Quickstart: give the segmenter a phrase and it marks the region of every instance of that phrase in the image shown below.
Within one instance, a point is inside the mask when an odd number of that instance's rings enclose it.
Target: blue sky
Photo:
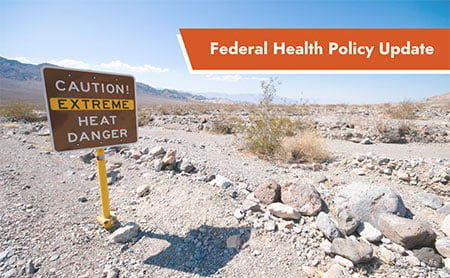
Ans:
[[[49,62],[65,66],[132,74],[140,81],[156,87],[198,92],[214,92],[235,94],[260,93],[259,80],[275,75],[193,75],[189,73],[176,37],[179,28],[326,28],[450,28],[450,1],[363,1],[166,1],[16,1],[2,0],[0,4],[0,56],[36,63]],[[450,77],[446,75],[279,75],[278,96],[297,99],[301,96],[312,102],[359,103],[374,103],[396,101],[407,99],[418,100],[450,91]]]

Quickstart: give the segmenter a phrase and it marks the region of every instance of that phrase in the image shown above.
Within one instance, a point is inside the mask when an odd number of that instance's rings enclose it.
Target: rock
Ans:
[[[150,193],[150,189],[149,185],[144,184],[140,186],[139,186],[136,191],[138,196],[139,197],[143,197],[149,194]]]
[[[93,151],[88,151],[90,152],[86,152],[82,153],[79,157],[84,163],[89,164],[90,164],[92,159],[95,158],[95,153],[94,155]]]
[[[264,224],[264,229],[267,231],[275,231],[276,229],[276,225],[274,221],[272,220],[268,220],[270,221],[266,221]]]
[[[436,235],[430,226],[426,223],[397,216],[393,214],[384,213],[379,217],[378,227],[383,234],[385,236],[394,242],[403,246],[408,249],[412,249],[417,248],[424,246],[433,246]]]
[[[109,238],[111,242],[118,243],[125,243],[130,241],[138,235],[140,228],[138,224],[131,222],[129,223],[128,223],[124,226],[119,228],[111,234]]]
[[[0,263],[4,261],[10,257],[12,256],[12,252],[10,248],[9,248],[1,252],[0,253]]]
[[[228,179],[220,175],[216,175],[214,180],[211,181],[212,184],[218,186],[223,189],[225,189],[234,186],[234,184]]]
[[[269,180],[266,180],[255,189],[254,194],[257,199],[262,203],[265,204],[269,204],[282,201],[281,200],[281,188],[279,184],[275,181],[271,179],[267,179]]]
[[[368,243],[351,238],[335,238],[332,242],[331,251],[335,254],[342,256],[350,260],[355,264],[363,262],[369,262],[372,258],[373,251],[372,247]]]
[[[292,219],[296,220],[301,218],[301,214],[292,207],[278,202],[277,203],[273,203],[268,206],[267,208],[270,213],[275,216],[286,219]]]
[[[3,274],[2,278],[11,278],[16,277],[17,272],[16,271],[15,269],[11,269],[7,271]]]
[[[251,200],[247,199],[246,198],[243,202],[242,206],[242,210],[245,212],[250,210],[254,212],[259,211],[260,211],[260,205],[257,203]]]
[[[424,247],[422,248],[413,250],[414,255],[422,262],[429,266],[439,268],[443,267],[443,262],[441,258],[438,254],[436,254],[433,248],[428,247]]]
[[[367,222],[362,222],[357,228],[357,230],[356,230],[360,236],[366,239],[370,242],[374,243],[378,242],[382,239],[383,235],[380,231]]]
[[[316,277],[317,273],[315,269],[313,267],[305,265],[302,265],[302,272],[303,272],[305,277],[309,278],[313,278]]]
[[[323,278],[346,278],[351,277],[350,273],[342,266],[338,264],[333,264],[330,268],[322,277]]]
[[[408,182],[410,181],[410,176],[408,172],[401,170],[399,170],[396,174],[399,179],[403,181]]]
[[[445,258],[450,258],[450,239],[440,239],[435,242],[435,247],[439,254]]]
[[[83,203],[86,202],[87,202],[87,198],[84,196],[80,196],[78,199],[78,201]]]
[[[406,141],[404,137],[403,138],[402,133],[400,129],[396,129],[383,133],[380,138],[380,139],[382,143],[388,143],[401,144],[406,143]]]
[[[163,167],[164,168],[170,166],[174,166],[176,162],[176,150],[174,149],[168,149],[166,153],[162,159]]]
[[[28,260],[25,266],[25,270],[26,274],[32,275],[33,274],[37,272],[38,270],[35,266],[32,260]]]
[[[192,173],[195,169],[195,168],[191,162],[189,161],[187,161],[183,160],[180,165],[179,170],[180,168],[180,171],[187,173]]]
[[[111,185],[116,182],[120,173],[119,171],[114,170],[110,170],[108,171],[107,172],[107,184],[110,185]]]
[[[446,258],[445,260],[444,258],[444,263],[446,268],[449,269],[450,269],[450,258]]]
[[[363,176],[367,174],[366,173],[364,169],[358,168],[356,168],[352,170],[352,173],[359,176]]]
[[[75,171],[71,170],[67,170],[64,175],[67,177],[69,177],[75,175]]]
[[[103,272],[105,275],[106,273],[106,278],[118,278],[119,276],[119,269],[115,267],[111,266],[106,266]]]
[[[148,154],[152,156],[153,157],[162,157],[166,153],[165,149],[161,146],[158,146],[154,147],[150,150]]]
[[[240,209],[236,209],[234,213],[234,217],[239,220],[243,219],[245,216],[245,215]]]
[[[413,195],[414,200],[426,206],[430,207],[434,209],[438,209],[443,206],[442,200],[436,195],[435,194],[427,193],[419,193]]]
[[[130,158],[135,159],[137,160],[141,158],[142,155],[140,151],[136,149],[132,149],[131,151],[130,149],[129,156]]]
[[[369,138],[367,138],[363,139],[360,143],[366,145],[368,145],[373,144],[373,140],[372,142]]]
[[[447,215],[442,223],[441,228],[441,229],[446,235],[450,237],[450,215]]]
[[[331,241],[332,241],[337,238],[342,237],[342,235],[335,224],[329,217],[329,215],[323,212],[320,212],[316,220],[316,225],[319,229],[325,236],[325,237]]]
[[[308,216],[314,216],[318,214],[322,209],[322,200],[319,193],[317,191],[312,185],[301,183],[303,184],[299,184],[290,182],[281,187],[281,198],[282,202],[286,204],[291,206],[303,215]]]
[[[155,159],[153,162],[153,166],[156,171],[158,172],[162,170],[164,166],[163,161],[162,163],[162,159]]]
[[[354,265],[352,261],[341,256],[337,255],[336,254],[333,260],[337,263],[341,265],[350,269],[353,269],[354,267]]]
[[[377,255],[380,260],[387,264],[393,265],[394,263],[395,265],[396,256],[395,258],[395,253],[383,246],[380,246],[377,250]]]
[[[357,218],[359,220],[363,222],[368,222],[378,229],[378,218],[381,213],[393,213],[402,216],[406,216],[406,209],[401,198],[394,189],[386,186],[378,186],[359,182],[355,182],[343,188],[335,197],[335,202],[337,211],[344,210],[348,210],[354,214]]]
[[[417,257],[413,256],[407,256],[406,258],[406,262],[407,261],[409,265],[414,266],[420,266],[420,261]]]
[[[227,248],[233,248],[237,250],[239,250],[242,244],[242,241],[239,235],[233,235],[229,237],[228,237],[226,241],[226,244]]]
[[[332,246],[331,242],[325,239],[321,242],[320,247],[326,254],[330,254],[332,253],[331,250],[331,244]]]
[[[440,208],[436,210],[438,211],[435,211],[439,214],[444,215],[450,215],[450,203],[444,205]]]
[[[391,174],[392,176],[392,172],[393,173],[391,168],[385,168],[384,170],[383,168],[383,173],[390,176]]]
[[[359,225],[360,223],[359,221],[353,213],[347,210],[342,210],[338,213],[337,218],[337,223],[340,231],[342,231],[345,235],[349,235],[353,234]]]

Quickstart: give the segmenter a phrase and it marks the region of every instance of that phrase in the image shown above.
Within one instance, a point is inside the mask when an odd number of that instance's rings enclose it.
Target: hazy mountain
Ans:
[[[43,87],[41,73],[42,67],[47,66],[58,67],[54,65],[45,63],[37,65],[21,63],[21,62],[0,57],[0,102],[13,102],[22,101],[35,104],[44,103]],[[138,103],[143,104],[155,103],[158,104],[172,104],[190,101],[198,101],[207,100],[204,96],[168,89],[157,89],[143,83],[136,82],[136,91]]]
[[[259,103],[262,98],[262,94],[238,94],[216,93],[202,93],[202,95],[212,100],[212,101],[216,100],[220,102],[233,101],[231,102],[240,103]],[[275,96],[273,103],[278,104],[302,104],[302,100],[294,100],[294,99]]]

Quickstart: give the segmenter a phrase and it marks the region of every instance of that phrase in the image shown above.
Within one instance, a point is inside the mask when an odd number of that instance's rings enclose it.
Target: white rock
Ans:
[[[143,197],[149,194],[150,190],[150,189],[149,185],[145,185],[145,184],[137,188],[137,193],[138,197]]]
[[[330,254],[332,253],[331,250],[332,243],[329,241],[325,239],[325,240],[321,242],[320,247],[326,254]]]
[[[162,146],[157,146],[153,148],[149,151],[149,154],[155,157],[157,156],[161,156],[165,154],[165,152],[166,152]]]
[[[125,226],[118,229],[110,235],[110,241],[116,243],[125,243],[130,241],[137,236],[140,229],[139,225],[135,223],[131,222],[125,225]]]
[[[215,179],[211,181],[211,184],[218,186],[223,189],[225,189],[234,185],[231,181],[223,176],[219,175],[216,175]]]
[[[277,202],[278,203],[273,203],[268,206],[267,208],[270,213],[275,216],[287,219],[300,219],[301,216],[300,213],[290,206]]]
[[[366,172],[362,169],[360,168],[356,168],[352,170],[352,173],[356,174],[354,175],[362,176],[366,175]]]
[[[421,262],[420,261],[417,257],[413,256],[408,256],[406,257],[406,261],[407,261],[409,265],[414,266],[420,266]]]
[[[322,277],[323,278],[346,278],[351,277],[348,271],[342,266],[338,264],[333,264],[330,268]]]
[[[436,249],[439,253],[441,255],[445,258],[450,258],[450,239],[440,239],[436,241],[435,244]]]
[[[240,209],[236,209],[234,213],[235,218],[239,220],[243,219],[245,216],[245,215]]]
[[[383,246],[380,246],[377,250],[377,254],[379,259],[385,263],[391,265],[395,263],[395,253],[389,250]]]
[[[358,227],[357,230],[358,234],[362,237],[366,239],[370,242],[379,242],[382,238],[383,236],[381,232],[370,224],[371,223],[366,222],[362,222]]]
[[[450,237],[450,215],[447,215],[443,222],[442,221],[441,229],[446,235]]]
[[[410,176],[408,172],[401,170],[399,170],[396,174],[399,179],[403,181],[410,181]]]
[[[446,258],[445,260],[444,258],[444,263],[446,268],[450,269],[450,258]]]
[[[336,255],[333,260],[337,263],[341,265],[350,269],[353,269],[354,267],[354,265],[352,261],[343,257],[339,255]]]

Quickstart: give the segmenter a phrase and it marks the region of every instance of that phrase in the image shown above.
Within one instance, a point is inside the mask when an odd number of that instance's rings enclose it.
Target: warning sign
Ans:
[[[45,67],[42,71],[46,94],[46,105],[49,118],[53,147],[57,151],[63,151],[111,146],[137,142],[136,100],[135,91],[135,79],[131,76],[58,68]]]

